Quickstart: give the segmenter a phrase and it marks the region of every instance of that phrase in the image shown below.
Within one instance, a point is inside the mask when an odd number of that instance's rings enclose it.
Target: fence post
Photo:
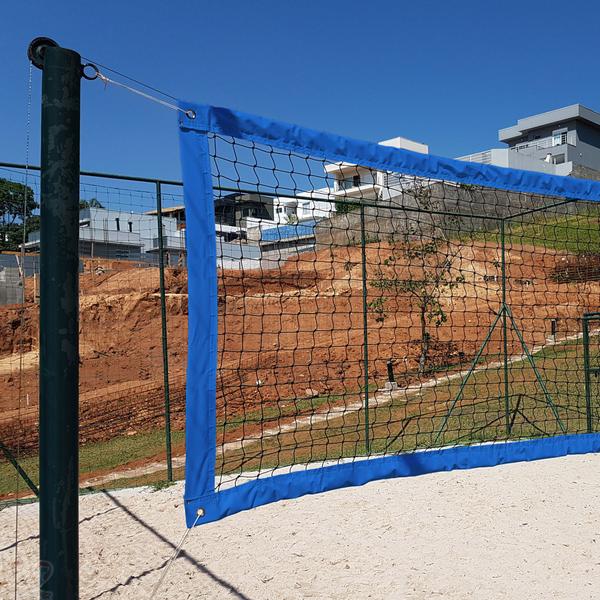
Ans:
[[[368,339],[368,322],[367,299],[367,274],[366,251],[365,220],[365,209],[361,204],[360,211],[361,235],[362,271],[362,289],[363,311],[363,350],[364,372],[364,402],[365,424],[365,446],[367,454],[370,452],[370,438],[369,415],[369,392]]]
[[[164,398],[165,416],[165,439],[167,466],[167,477],[168,481],[173,481],[172,452],[170,402],[169,372],[168,361],[168,346],[166,312],[166,300],[164,266],[164,247],[162,217],[162,199],[161,182],[156,180],[156,198],[159,252],[159,277],[161,312],[161,328],[163,371]]]
[[[590,367],[589,344],[589,320],[585,314],[582,319],[583,335],[584,363],[585,391],[586,413],[587,432],[591,434],[593,430],[591,404],[591,376]]]
[[[80,100],[81,59],[77,52],[59,47],[52,41],[35,39],[30,46],[29,57],[42,72],[41,155],[40,375],[40,459],[40,594],[42,598],[78,599],[78,489],[79,485],[78,434],[79,317],[78,313],[79,257],[78,248],[79,226]]]
[[[507,281],[506,272],[505,224],[505,219],[503,218],[500,223],[501,249],[501,275],[502,297],[502,309],[503,352],[504,398],[505,416],[506,432],[509,437],[511,433],[510,408],[509,385],[508,350],[508,335],[507,316],[506,293],[506,285]]]

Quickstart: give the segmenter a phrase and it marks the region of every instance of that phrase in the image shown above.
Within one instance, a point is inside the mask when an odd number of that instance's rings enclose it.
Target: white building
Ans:
[[[391,174],[385,171],[380,171],[350,163],[332,163],[325,167],[326,172],[334,179],[334,186],[333,195],[336,200],[359,198],[365,200],[375,200],[382,197],[382,190],[389,188],[389,178]],[[425,154],[429,153],[428,145],[402,137],[397,137],[379,142],[380,145],[409,150]]]
[[[144,214],[128,211],[107,209],[100,207],[86,207],[79,210],[79,256],[84,257],[157,262],[159,249],[158,222],[156,214]],[[169,255],[173,255],[175,262],[177,257],[185,253],[185,243],[184,232],[179,226],[178,219],[163,215],[162,224],[163,250]],[[25,246],[27,250],[39,251],[40,243],[40,231],[29,232]]]
[[[335,211],[335,203],[336,197],[332,189],[326,187],[319,189],[299,193],[295,198],[283,197],[274,198],[275,216],[275,220],[276,224],[286,224],[315,219],[317,220],[329,217],[331,213]]]

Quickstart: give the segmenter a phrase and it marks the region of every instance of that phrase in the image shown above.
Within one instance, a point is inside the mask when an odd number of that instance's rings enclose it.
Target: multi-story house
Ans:
[[[326,173],[334,179],[333,195],[335,199],[342,201],[347,199],[360,198],[364,200],[373,200],[381,198],[382,191],[388,187],[388,181],[389,173],[382,171],[377,171],[350,163],[331,163],[325,167]],[[402,137],[397,137],[379,142],[380,145],[388,146],[428,154],[429,150],[428,145]]]
[[[463,160],[527,170],[539,171],[559,175],[568,175],[585,178],[600,179],[600,114],[580,104],[575,104],[561,108],[520,119],[516,124],[499,130],[499,141],[506,143],[508,148],[496,148],[460,157]]]
[[[157,261],[159,247],[157,215],[114,210],[96,207],[90,207],[79,210],[79,253],[81,257],[100,258],[153,262]],[[178,227],[177,218],[163,216],[162,223],[163,247],[168,257],[176,262],[185,251],[184,230]],[[34,231],[29,234],[25,249],[38,252],[40,243],[40,231]]]

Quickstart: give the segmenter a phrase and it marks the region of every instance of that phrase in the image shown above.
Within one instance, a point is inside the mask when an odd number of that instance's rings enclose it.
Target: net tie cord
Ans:
[[[82,76],[86,79],[92,81],[98,79],[104,83],[105,87],[112,85],[120,87],[130,92],[168,108],[182,113],[188,118],[192,120],[195,118],[195,113],[192,109],[187,109],[144,92],[131,86],[115,80],[102,73],[98,67],[92,63],[86,63],[82,68]]]

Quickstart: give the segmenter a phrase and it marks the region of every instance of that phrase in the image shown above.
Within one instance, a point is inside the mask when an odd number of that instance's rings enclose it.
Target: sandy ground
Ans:
[[[598,494],[600,487],[600,455],[587,455],[379,482],[265,506],[192,530],[180,558],[174,563],[157,598],[182,599],[350,599],[357,598],[430,599],[597,599],[600,595],[600,522]],[[162,491],[139,489],[86,496],[81,498],[81,598],[147,598],[184,531],[181,484]],[[20,507],[18,598],[36,598],[37,572],[37,504]],[[15,509],[0,511],[0,599],[14,598],[13,578]]]

